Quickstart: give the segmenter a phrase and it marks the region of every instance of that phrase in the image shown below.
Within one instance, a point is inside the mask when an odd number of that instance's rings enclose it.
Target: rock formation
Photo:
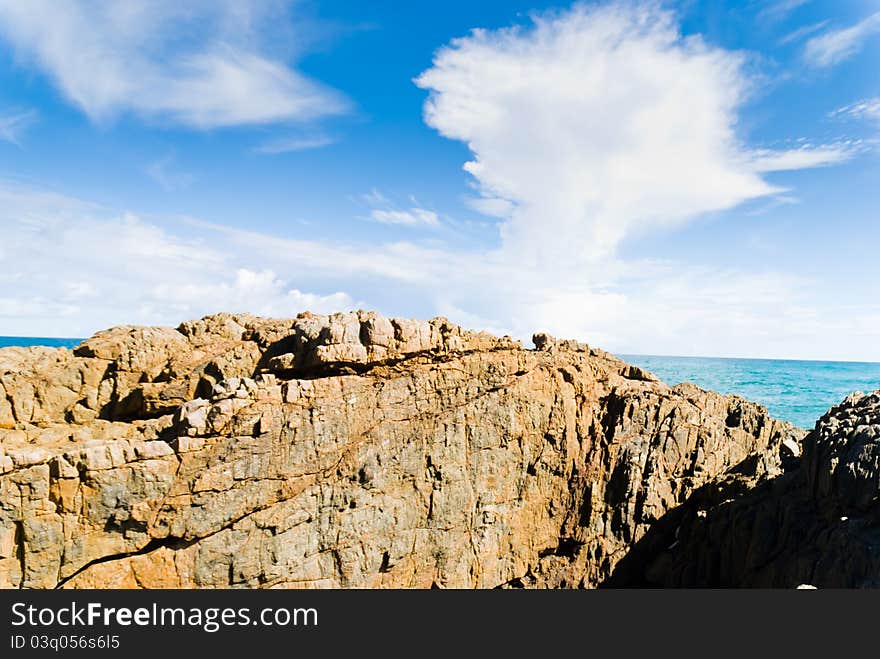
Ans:
[[[668,543],[670,523],[658,526],[653,539],[645,544],[655,547],[642,555],[644,582],[656,586],[722,586],[787,587],[810,585],[821,588],[875,588],[880,586],[880,391],[867,395],[853,394],[822,417],[804,440],[803,459],[781,477],[763,481],[733,473],[697,493],[676,517],[677,541]]]
[[[0,349],[0,586],[32,588],[121,587],[592,587],[600,585],[754,583],[827,585],[813,572],[767,568],[776,552],[795,551],[801,538],[793,532],[770,548],[745,547],[750,557],[727,556],[721,573],[699,551],[717,540],[717,554],[742,552],[735,539],[747,524],[786,524],[780,497],[791,496],[824,515],[870,516],[876,493],[878,451],[871,447],[878,428],[862,422],[860,403],[851,402],[845,420],[830,415],[807,439],[805,459],[798,463],[803,432],[770,416],[757,404],[684,384],[672,387],[611,355],[583,344],[536,334],[534,351],[509,338],[462,330],[441,318],[422,323],[361,312],[280,320],[222,314],[170,328],[119,327],[98,334],[74,349]],[[826,542],[848,551],[859,538],[836,527],[817,529]],[[768,512],[747,518],[749,496]],[[741,497],[727,504],[722,493],[738,486]]]

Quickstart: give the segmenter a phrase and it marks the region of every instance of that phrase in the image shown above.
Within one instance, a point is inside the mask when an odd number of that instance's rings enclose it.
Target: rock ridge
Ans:
[[[268,319],[242,314],[217,314],[169,328],[118,327],[98,333],[74,349],[10,348],[0,350],[0,586],[9,588],[374,587],[591,587],[643,581],[646,565],[659,559],[645,548],[674,514],[682,516],[703,493],[730,480],[770,483],[797,471],[804,432],[770,416],[761,405],[684,384],[670,387],[645,371],[585,344],[536,333],[532,350],[511,338],[464,330],[441,317],[421,322],[360,311],[327,315],[305,313],[293,319]],[[861,502],[860,485],[845,490]]]

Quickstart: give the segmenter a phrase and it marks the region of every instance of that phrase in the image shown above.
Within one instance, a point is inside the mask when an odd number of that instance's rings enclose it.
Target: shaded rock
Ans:
[[[733,472],[697,493],[675,516],[681,528],[681,542],[670,550],[660,551],[659,533],[651,551],[646,552],[640,566],[647,571],[642,582],[635,573],[625,585],[651,584],[669,586],[742,586],[795,588],[807,583],[816,587],[876,587],[880,579],[880,396],[880,392],[852,395],[821,418],[802,443],[803,454],[784,475],[769,478]],[[789,446],[787,439],[781,444],[788,454],[797,456],[800,446]]]

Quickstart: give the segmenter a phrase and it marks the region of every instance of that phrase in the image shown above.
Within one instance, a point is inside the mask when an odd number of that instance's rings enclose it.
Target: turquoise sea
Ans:
[[[61,347],[72,348],[79,344],[84,339],[70,338],[55,338],[33,337],[14,337],[0,336],[0,348],[17,346],[21,347],[36,346]]]
[[[689,381],[703,388],[725,393],[731,393],[764,404],[772,415],[787,420],[800,427],[811,429],[819,417],[853,391],[870,392],[880,388],[880,363],[714,358],[635,355],[618,355],[623,359],[648,370],[670,384]]]
[[[819,417],[853,391],[872,391],[880,388],[880,363],[838,362],[658,356],[642,355],[618,355],[623,359],[650,371],[671,385],[686,381],[692,382],[706,389],[733,394],[764,404],[773,415],[805,428],[812,428]],[[83,340],[74,338],[0,337],[0,347],[37,345],[72,348]]]

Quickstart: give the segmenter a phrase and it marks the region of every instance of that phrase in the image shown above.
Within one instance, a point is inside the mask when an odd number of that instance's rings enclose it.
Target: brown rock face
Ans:
[[[798,451],[802,432],[769,416],[762,406],[685,385],[669,387],[647,373],[586,345],[536,335],[537,350],[527,350],[514,340],[461,330],[442,318],[422,323],[361,312],[278,320],[221,314],[169,328],[117,328],[98,334],[74,350],[0,349],[0,586],[33,588],[72,587],[573,587],[632,582],[641,577],[659,530],[695,495],[736,474],[758,480],[782,474],[783,455]]]

